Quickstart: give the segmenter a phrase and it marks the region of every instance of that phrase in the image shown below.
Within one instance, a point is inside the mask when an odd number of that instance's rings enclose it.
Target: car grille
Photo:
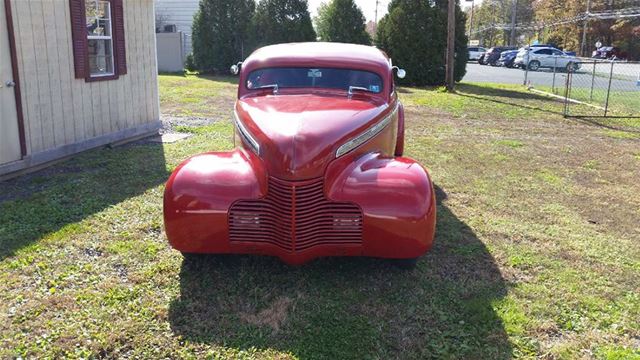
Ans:
[[[243,200],[235,202],[231,207],[229,214],[229,236],[231,242],[237,242],[274,245],[286,251],[300,251],[321,245],[357,245],[362,243],[362,212],[356,204],[330,201],[324,197],[324,186],[322,178],[303,181],[288,181],[270,177],[267,197],[257,200]]]

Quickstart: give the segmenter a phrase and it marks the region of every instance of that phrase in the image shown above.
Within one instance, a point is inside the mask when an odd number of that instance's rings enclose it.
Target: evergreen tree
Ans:
[[[255,9],[255,0],[200,0],[199,9],[195,15],[192,27],[193,61],[196,68],[204,72],[226,72],[230,65],[242,60],[249,52],[249,36],[251,32],[251,22]]]
[[[389,5],[389,11],[379,23],[376,35],[376,45],[385,51],[393,59],[393,63],[407,70],[407,78],[399,80],[400,83],[414,85],[435,85],[444,84],[445,78],[445,63],[447,28],[447,0],[437,0],[435,3],[421,0],[393,0]],[[466,17],[457,4],[456,6],[456,27],[454,77],[456,81],[460,81],[465,74],[468,55],[467,48],[467,39],[464,29]]]
[[[254,44],[258,47],[272,44],[293,42],[316,41],[316,34],[313,28],[306,0],[261,0],[257,7],[254,18]]]
[[[366,20],[360,8],[355,4],[354,0],[331,0],[328,4],[322,3],[318,10],[318,15],[315,20],[319,38],[323,41],[351,43],[370,45],[372,40],[366,30]]]

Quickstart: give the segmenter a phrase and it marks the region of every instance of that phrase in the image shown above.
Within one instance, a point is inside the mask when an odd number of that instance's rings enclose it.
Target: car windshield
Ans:
[[[252,71],[247,78],[246,85],[247,89],[256,89],[272,87],[276,85],[278,89],[287,88],[318,88],[339,89],[347,91],[351,87],[357,87],[373,93],[380,93],[383,87],[383,83],[380,76],[372,72],[360,70],[329,68],[315,68],[297,67],[295,68],[267,68]]]

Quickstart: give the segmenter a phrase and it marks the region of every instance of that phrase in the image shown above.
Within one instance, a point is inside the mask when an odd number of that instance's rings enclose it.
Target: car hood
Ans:
[[[327,165],[335,156],[336,149],[346,141],[362,132],[387,113],[389,106],[385,102],[373,100],[367,96],[356,97],[349,99],[345,96],[310,94],[302,95],[275,95],[248,97],[238,100],[236,104],[236,111],[240,120],[260,145],[260,154],[270,175],[286,179],[307,179],[322,176]]]

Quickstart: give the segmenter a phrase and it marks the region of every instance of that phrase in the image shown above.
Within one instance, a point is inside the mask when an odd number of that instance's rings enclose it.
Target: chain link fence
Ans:
[[[524,68],[524,84],[534,91],[544,92],[548,95],[557,97],[564,102],[564,115],[576,117],[640,117],[640,62],[633,62],[614,60],[605,60],[585,58],[578,58],[570,56],[549,56],[548,58],[524,59],[530,65]]]

